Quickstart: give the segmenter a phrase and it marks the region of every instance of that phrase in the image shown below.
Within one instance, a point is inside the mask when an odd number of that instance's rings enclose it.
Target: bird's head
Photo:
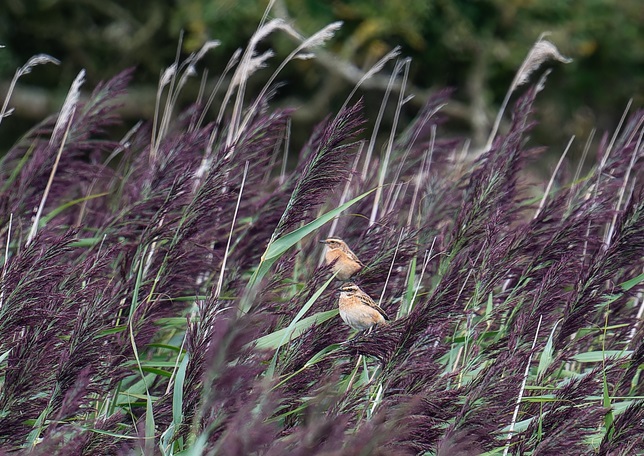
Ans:
[[[330,238],[320,241],[320,242],[325,244],[330,250],[341,249],[341,250],[346,251],[348,248],[347,244],[342,240],[338,238]]]
[[[349,282],[341,287],[339,291],[341,292],[339,293],[346,293],[348,294],[353,293],[360,292],[362,291],[355,283]]]

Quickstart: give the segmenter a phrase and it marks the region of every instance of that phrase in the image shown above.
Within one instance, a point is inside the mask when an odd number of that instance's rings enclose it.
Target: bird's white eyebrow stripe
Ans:
[[[351,285],[349,286],[345,286],[340,289],[342,291],[355,291],[359,290],[359,287],[355,285]]]

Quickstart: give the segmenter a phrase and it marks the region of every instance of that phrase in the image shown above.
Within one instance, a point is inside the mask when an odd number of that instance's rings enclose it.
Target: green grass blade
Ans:
[[[410,310],[412,307],[412,300],[414,296],[415,289],[416,275],[416,268],[417,260],[415,256],[411,259],[410,263],[407,276],[406,290],[402,304],[399,309],[397,317],[400,318],[409,314]]]
[[[9,355],[11,351],[11,349],[7,350],[7,351],[0,355],[0,363],[4,362],[4,361]]]
[[[187,354],[185,354],[179,366],[175,378],[173,390],[172,414],[173,418],[172,421],[166,430],[161,436],[159,445],[163,454],[169,456],[175,454],[174,452],[175,448],[173,444],[175,441],[174,437],[176,432],[183,420],[183,392],[185,380],[186,370],[189,358]]]
[[[347,202],[340,206],[324,214],[318,218],[300,228],[288,233],[270,244],[264,256],[267,259],[278,258],[285,252],[306,236],[318,229],[354,204],[367,196],[376,189],[372,189]]]
[[[643,281],[644,281],[644,273],[641,274],[619,285],[625,291],[627,291],[631,289],[635,286],[639,284]]]
[[[188,449],[182,452],[176,454],[176,456],[200,456],[204,453],[208,440],[209,432],[203,432]]]
[[[55,208],[45,216],[41,217],[39,224],[40,229],[41,228],[47,225],[47,224],[51,219],[70,207],[82,202],[101,197],[110,194],[106,192],[104,193],[95,194],[72,200]]]
[[[287,332],[284,335],[279,345],[281,346],[288,338],[295,326],[304,316],[321,295],[335,278],[335,274],[327,280],[311,297],[302,307],[287,328]]]
[[[262,337],[253,342],[258,349],[275,349],[284,344],[287,340],[291,340],[297,338],[306,330],[315,325],[320,324],[338,315],[338,308],[327,311],[320,312],[308,317],[302,319],[290,329],[292,332],[288,339],[283,336],[288,333],[290,328],[284,328]]]
[[[619,286],[624,292],[628,291],[639,284],[644,280],[644,273],[643,273],[627,281],[620,284]],[[612,294],[606,295],[606,300],[600,305],[607,306],[611,304],[623,296],[623,293]]]
[[[92,247],[98,244],[103,241],[103,237],[93,237],[91,238],[83,238],[73,241],[68,244],[72,247],[79,248],[85,248]]]
[[[7,191],[16,179],[18,175],[23,168],[27,161],[31,156],[34,149],[34,144],[32,144],[21,158],[19,162],[12,170],[11,174],[0,190],[2,192]],[[5,154],[0,161],[0,165],[4,167],[4,160],[8,156]]]
[[[553,360],[554,346],[554,336],[555,332],[560,320],[558,320],[553,327],[550,334],[539,360],[539,364],[537,370],[537,376],[539,379],[551,364]]]
[[[312,357],[301,368],[294,372],[285,376],[278,384],[273,387],[273,389],[279,388],[279,387],[287,382],[294,377],[308,368],[318,363],[327,357],[326,356],[342,348],[342,344],[331,344],[321,350]]]
[[[288,326],[282,336],[274,354],[268,369],[267,368],[266,374],[269,378],[273,376],[277,360],[279,349],[286,341],[291,339],[294,329],[297,324],[303,317],[335,278],[337,272],[325,282],[311,297],[302,307]]]
[[[583,353],[579,353],[573,356],[574,360],[581,363],[594,363],[603,362],[609,358],[614,358],[616,359],[628,357],[633,353],[629,350],[607,350],[605,351],[591,351]]]
[[[260,282],[278,258],[290,248],[296,244],[309,234],[320,228],[354,204],[367,196],[376,189],[372,189],[347,202],[340,206],[326,213],[309,223],[271,242],[263,255],[259,266],[249,281],[246,289],[252,289],[256,284]],[[242,310],[246,313],[250,306],[250,302],[247,302]]]
[[[189,358],[188,354],[185,354],[181,362],[175,378],[173,393],[173,404],[172,409],[173,417],[173,421],[176,427],[182,422],[183,418],[182,409],[183,411],[183,393],[186,371]]]
[[[604,422],[609,441],[612,440],[612,435],[614,430],[612,425],[613,425],[614,418],[611,404],[611,400],[608,388],[608,384],[606,376],[606,371],[604,368],[603,375],[603,383],[602,387],[603,395],[603,405],[607,412],[604,418]]]
[[[147,395],[146,406],[145,431],[145,454],[153,454],[154,445],[155,437],[155,422],[153,413],[152,398],[150,395]]]

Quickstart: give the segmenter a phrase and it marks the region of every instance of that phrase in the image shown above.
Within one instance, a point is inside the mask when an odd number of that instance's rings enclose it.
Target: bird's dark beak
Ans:
[[[326,240],[321,240],[317,242],[320,242],[318,243],[326,244]]]

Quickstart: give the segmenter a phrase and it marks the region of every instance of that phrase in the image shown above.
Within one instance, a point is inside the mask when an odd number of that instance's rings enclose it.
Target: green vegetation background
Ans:
[[[294,119],[296,146],[298,125],[310,125],[337,108],[355,82],[338,71],[346,64],[366,68],[395,46],[402,45],[402,55],[413,57],[410,92],[416,95],[406,114],[411,115],[431,92],[447,86],[456,88],[455,99],[448,108],[454,130],[464,130],[473,136],[474,146],[482,144],[514,73],[537,37],[545,30],[563,54],[574,58],[574,63],[557,69],[538,103],[540,127],[534,132],[540,142],[556,147],[564,144],[572,133],[584,139],[593,127],[601,133],[613,128],[630,97],[638,107],[644,103],[644,12],[641,0],[531,0],[407,0],[400,2],[385,0],[279,0],[275,11],[290,21],[307,36],[331,22],[342,19],[344,28],[328,48],[327,58],[296,62],[284,74],[285,86],[279,91],[278,102],[299,107]],[[151,117],[158,76],[174,59],[180,34],[184,30],[182,53],[196,51],[206,40],[217,39],[223,44],[202,63],[213,79],[219,74],[235,49],[243,47],[256,28],[267,2],[255,0],[120,0],[5,0],[0,12],[0,68],[0,94],[4,93],[14,71],[36,53],[47,53],[63,61],[60,67],[44,66],[22,79],[13,99],[14,117],[7,119],[0,143],[4,151],[14,139],[10,131],[21,132],[59,107],[71,81],[81,68],[87,69],[89,88],[129,66],[136,66],[135,85],[124,105],[125,116],[134,120]],[[290,52],[294,45],[287,36],[276,36],[271,43],[278,55]],[[372,98],[374,110],[382,97],[382,87],[372,87],[365,95],[368,110]],[[191,91],[186,92],[185,104],[193,100],[200,84],[196,77]]]

